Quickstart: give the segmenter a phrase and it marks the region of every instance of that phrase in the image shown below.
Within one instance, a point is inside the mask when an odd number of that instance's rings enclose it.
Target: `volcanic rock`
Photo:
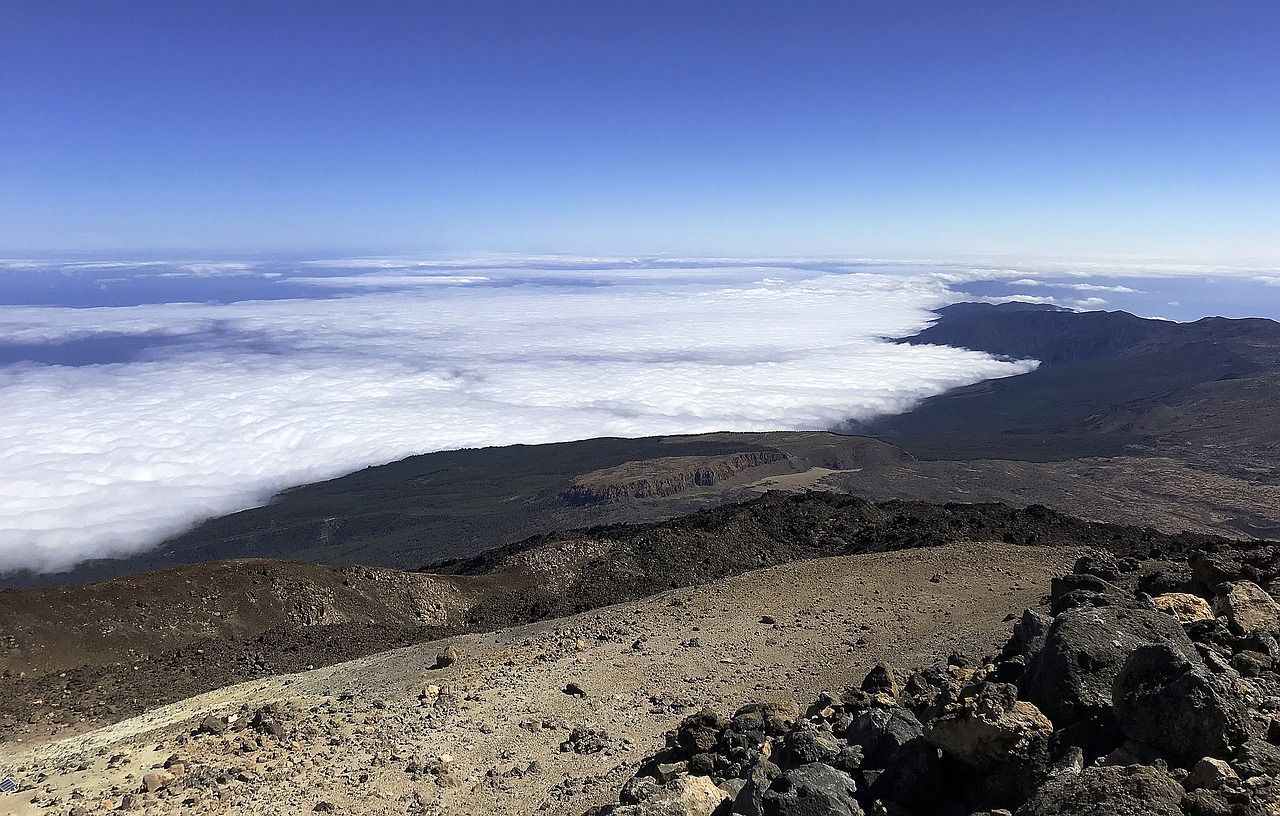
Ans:
[[[614,816],[713,816],[730,797],[704,776],[679,776],[660,788],[656,784],[637,791],[633,789],[632,793],[641,797],[636,804],[622,806],[613,811]]]
[[[1185,624],[1200,620],[1209,620],[1214,618],[1214,614],[1208,602],[1196,595],[1185,593],[1165,593],[1152,598],[1156,608],[1172,616],[1181,623]]]
[[[896,707],[891,709],[870,709],[859,714],[844,732],[845,739],[851,744],[861,745],[864,757],[863,766],[869,768],[884,768],[896,752],[907,743],[924,735],[923,727],[917,718],[906,708]]]
[[[1228,763],[1223,760],[1211,757],[1205,757],[1195,764],[1183,784],[1186,790],[1190,791],[1202,788],[1211,789],[1216,789],[1229,780],[1238,778],[1237,774]]]
[[[1215,601],[1215,611],[1220,615],[1225,616],[1232,631],[1239,635],[1249,635],[1259,631],[1270,632],[1280,631],[1280,607],[1265,590],[1250,581],[1240,581],[1230,586],[1225,594],[1219,596]]]
[[[1163,644],[1188,660],[1199,659],[1194,647],[1181,625],[1165,614],[1153,609],[1102,606],[1072,608],[1056,617],[1040,652],[1029,662],[1020,683],[1025,699],[1034,704],[1059,728],[1110,708],[1112,699],[1112,686],[1130,652],[1142,645]]]
[[[826,765],[818,763],[809,763],[787,772],[777,779],[763,797],[763,816],[861,816],[863,811],[856,798],[857,784],[850,776]]]
[[[941,715],[928,724],[924,735],[929,742],[968,765],[984,770],[990,770],[1021,760],[1025,762],[1031,753],[1043,753],[1053,729],[1052,722],[1033,704],[1018,700],[1016,685],[983,682],[959,702],[945,707]]]
[[[1050,780],[1036,792],[1027,803],[1016,811],[1016,816],[1182,816],[1183,789],[1166,771],[1153,767],[1136,765],[1127,767],[1088,767],[1077,775],[1060,777]]]
[[[1121,728],[1128,737],[1173,757],[1190,762],[1205,756],[1224,756],[1231,746],[1244,738],[1246,730],[1245,706],[1224,676],[1211,674],[1198,659],[1190,660],[1166,645],[1139,646],[1127,659],[1114,684],[1114,711]]]

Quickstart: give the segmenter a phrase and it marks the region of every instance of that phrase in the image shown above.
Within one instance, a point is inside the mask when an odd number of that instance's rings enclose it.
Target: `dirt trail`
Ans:
[[[464,656],[448,668],[432,669],[445,642],[424,644],[322,669],[224,688],[96,731],[44,745],[9,745],[0,750],[0,777],[10,775],[28,790],[0,798],[0,814],[88,813],[125,803],[147,812],[303,814],[332,805],[333,812],[383,814],[578,814],[594,804],[616,799],[616,790],[682,717],[707,704],[727,712],[751,700],[786,702],[855,683],[880,660],[904,667],[931,662],[957,650],[977,655],[996,649],[1008,632],[1004,616],[1038,603],[1053,576],[1068,568],[1081,551],[966,542],[942,547],[799,562],[567,618],[454,639]],[[276,702],[280,737],[250,729],[190,736],[206,715],[255,711]],[[155,793],[138,795],[144,776],[175,753],[186,764],[186,774]],[[564,693],[571,682],[586,696]]]

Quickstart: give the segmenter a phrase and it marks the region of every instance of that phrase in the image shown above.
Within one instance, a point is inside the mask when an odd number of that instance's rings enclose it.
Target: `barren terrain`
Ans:
[[[1052,577],[1069,568],[1081,549],[961,543],[913,550],[801,561],[557,620],[414,646],[310,672],[240,684],[158,709],[112,726],[58,740],[71,726],[0,747],[0,776],[12,775],[23,791],[0,799],[0,813],[92,813],[103,807],[143,807],[147,813],[269,813],[578,814],[595,804],[616,800],[617,789],[682,717],[705,704],[729,711],[750,700],[785,703],[856,683],[878,661],[906,667],[938,660],[956,650],[978,656],[995,650],[1007,636],[1006,616],[1041,602]],[[194,733],[209,714],[239,716],[226,733]],[[437,655],[450,643],[462,653],[456,664],[436,669]],[[142,794],[146,774],[160,773],[167,759],[171,767],[155,792]]]

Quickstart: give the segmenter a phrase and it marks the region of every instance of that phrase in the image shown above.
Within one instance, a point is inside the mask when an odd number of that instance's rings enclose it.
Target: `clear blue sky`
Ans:
[[[1280,3],[1264,2],[1025,2],[794,2],[620,1],[256,2],[11,1],[0,10],[0,251],[501,251],[633,253],[958,255],[1127,253],[1218,259],[1280,257]]]

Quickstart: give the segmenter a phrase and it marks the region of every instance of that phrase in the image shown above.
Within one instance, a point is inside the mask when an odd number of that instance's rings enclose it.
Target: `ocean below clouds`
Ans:
[[[963,349],[890,343],[929,324],[932,309],[967,296],[956,283],[992,278],[1017,283],[1020,273],[861,262],[628,261],[546,258],[486,258],[448,261],[371,260],[174,263],[11,261],[0,264],[7,297],[0,318],[0,569],[62,570],[84,559],[141,551],[202,519],[260,504],[282,488],[419,453],[452,448],[726,430],[818,429],[898,411],[952,387],[1032,370],[1034,361],[1005,361]],[[1023,288],[1078,299],[1134,292],[1137,287],[1058,289],[1023,283]]]

